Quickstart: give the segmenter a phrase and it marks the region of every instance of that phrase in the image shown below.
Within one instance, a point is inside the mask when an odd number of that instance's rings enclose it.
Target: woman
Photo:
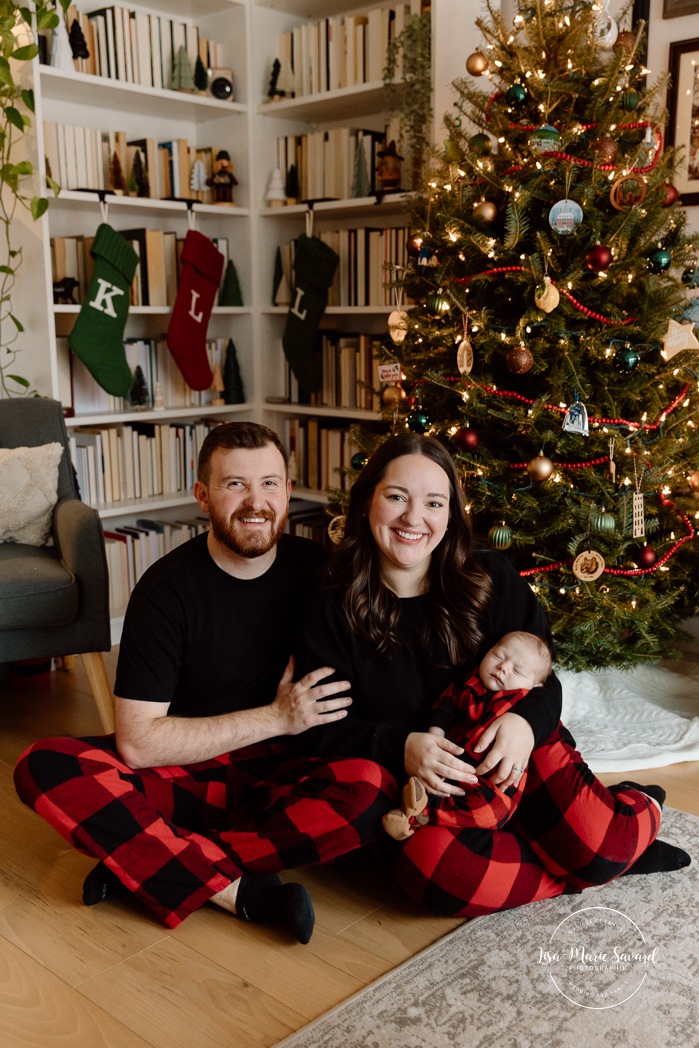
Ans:
[[[345,533],[331,571],[331,587],[317,600],[305,624],[297,670],[323,663],[335,666],[337,678],[351,681],[352,704],[346,719],[310,730],[304,740],[320,755],[369,757],[388,768],[399,781],[417,775],[431,792],[442,796],[459,794],[478,778],[459,758],[460,747],[426,731],[429,708],[447,684],[474,665],[500,636],[516,629],[551,639],[546,620],[530,589],[500,553],[474,549],[457,474],[451,457],[437,440],[407,432],[387,440],[368,461],[351,490]],[[560,721],[561,687],[553,675],[489,728],[477,747],[485,757],[476,771],[506,788],[529,770],[521,806],[505,828],[495,831],[428,826],[399,844],[396,877],[413,898],[442,914],[474,916],[602,883],[624,873],[676,868],[689,862],[687,854],[657,841],[664,792],[658,787],[636,788],[632,783],[607,789],[590,773]]]

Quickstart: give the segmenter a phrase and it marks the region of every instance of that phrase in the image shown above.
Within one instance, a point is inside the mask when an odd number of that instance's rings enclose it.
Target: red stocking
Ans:
[[[197,231],[190,229],[187,233],[182,252],[179,285],[167,332],[167,344],[185,380],[193,390],[203,390],[209,388],[213,377],[206,351],[206,337],[209,320],[223,272],[224,258],[209,239]]]

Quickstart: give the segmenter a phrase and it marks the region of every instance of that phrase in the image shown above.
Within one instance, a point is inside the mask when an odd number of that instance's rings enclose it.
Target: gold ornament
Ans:
[[[554,463],[541,452],[527,464],[526,470],[532,480],[536,482],[542,482],[548,479],[551,475],[554,469]]]
[[[336,515],[328,524],[327,532],[330,539],[336,545],[340,543],[344,536],[344,532],[346,523],[346,519],[344,515]]]
[[[459,343],[457,351],[457,368],[461,374],[466,374],[470,373],[473,367],[474,359],[473,350],[468,338],[464,337]]]
[[[619,178],[613,183],[610,193],[610,202],[616,210],[629,210],[643,202],[647,193],[647,185],[643,179],[636,175],[631,174]]]
[[[592,550],[585,550],[576,557],[573,563],[573,573],[580,580],[584,582],[590,582],[595,580],[601,576],[605,569],[605,560],[599,552]]]
[[[488,70],[488,62],[486,57],[481,51],[477,51],[468,56],[466,63],[466,69],[469,74],[473,76],[481,76]]]
[[[473,209],[473,214],[475,218],[486,224],[493,222],[497,215],[497,207],[492,201],[486,200],[481,200]]]
[[[684,350],[699,350],[699,342],[693,332],[693,323],[681,324],[674,320],[670,320],[667,331],[663,339],[663,349],[660,353],[667,362],[678,353]]]
[[[401,385],[390,385],[385,387],[382,393],[382,402],[386,407],[397,408],[401,401],[406,398],[406,393]]]
[[[555,309],[558,305],[560,300],[560,295],[558,290],[549,277],[544,277],[544,282],[536,288],[534,299],[536,306],[544,312],[549,313]]]
[[[699,468],[695,471],[689,476],[688,480],[690,486],[695,493],[699,493]]]
[[[404,340],[408,332],[408,314],[402,310],[393,310],[388,317],[388,328],[390,336],[394,344],[401,344]]]

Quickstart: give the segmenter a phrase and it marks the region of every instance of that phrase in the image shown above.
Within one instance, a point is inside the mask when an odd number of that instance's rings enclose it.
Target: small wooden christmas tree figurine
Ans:
[[[298,177],[298,173],[296,165],[292,164],[289,168],[287,172],[285,187],[285,191],[288,204],[297,204],[300,196],[300,190]]]
[[[351,197],[356,199],[368,196],[370,193],[370,182],[367,167],[365,150],[359,141],[356,148],[353,178],[351,188]]]
[[[223,375],[225,403],[230,404],[244,403],[245,399],[244,389],[235,346],[233,340],[229,339],[226,350]]]
[[[243,306],[243,301],[237,271],[232,259],[228,259],[226,268],[219,295],[219,306]]]
[[[210,389],[216,394],[210,401],[211,406],[223,406],[226,402],[224,398],[220,395],[226,389],[218,362],[216,362],[213,369],[213,374]]]
[[[194,78],[194,85],[198,92],[202,93],[206,93],[208,89],[208,74],[200,55],[197,55],[194,71],[193,80]]]
[[[208,186],[207,183],[207,175],[205,165],[201,159],[198,159],[193,163],[190,178],[190,190],[195,193],[196,198],[203,203]]]
[[[136,149],[134,156],[131,175],[134,184],[132,192],[141,198],[146,198],[150,196],[150,188],[148,175],[140,149]]]
[[[124,174],[118,153],[115,151],[112,156],[110,167],[110,188],[115,194],[123,195],[125,188]]]
[[[174,58],[173,65],[170,88],[173,90],[193,92],[195,89],[194,79],[191,65],[184,46],[181,45]]]
[[[150,405],[150,394],[141,366],[137,365],[134,370],[133,381],[129,395],[129,401],[132,407],[139,409],[147,409]]]
[[[69,41],[72,53],[74,59],[86,59],[90,57],[90,53],[81,27],[77,18],[75,18],[70,26],[69,37]]]

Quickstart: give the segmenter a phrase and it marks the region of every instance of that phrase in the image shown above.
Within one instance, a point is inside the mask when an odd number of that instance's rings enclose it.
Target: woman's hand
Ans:
[[[430,733],[414,732],[407,737],[405,748],[405,771],[410,776],[415,775],[422,781],[429,793],[445,796],[463,796],[465,789],[444,780],[454,780],[471,785],[477,783],[477,777],[466,763],[458,759],[458,755],[464,752],[463,748],[445,738]]]
[[[483,733],[473,748],[475,752],[482,753],[489,750],[484,759],[476,769],[477,774],[488,778],[503,790],[512,785],[516,785],[527,766],[535,741],[533,732],[527,721],[516,713],[508,712],[495,720]]]

